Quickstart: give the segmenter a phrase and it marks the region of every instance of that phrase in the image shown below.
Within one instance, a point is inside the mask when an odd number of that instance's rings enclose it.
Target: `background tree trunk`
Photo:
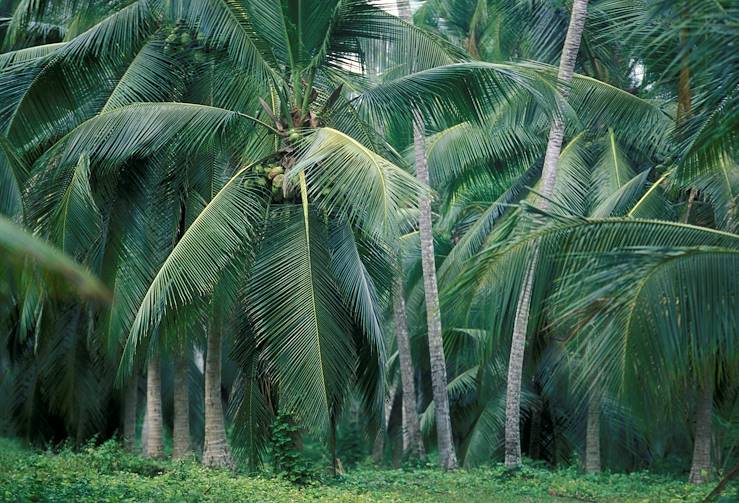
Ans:
[[[221,396],[221,328],[220,323],[213,323],[208,333],[205,369],[205,425],[204,446],[202,462],[204,466],[230,468],[234,466],[226,438],[224,414]]]
[[[188,456],[191,452],[189,406],[189,383],[188,374],[189,364],[188,349],[175,363],[174,390],[173,452],[172,455],[175,459]]]
[[[397,342],[402,390],[403,420],[403,448],[409,458],[418,459],[425,457],[425,453],[416,402],[416,392],[414,378],[414,370],[411,353],[404,296],[403,280],[398,269],[395,284],[394,320]]]
[[[585,471],[588,473],[599,473],[601,469],[600,434],[601,396],[597,393],[589,399],[587,414],[586,440],[585,461]]]
[[[519,466],[521,462],[520,431],[520,401],[522,372],[535,269],[538,262],[538,246],[535,251],[519,297],[514,323],[509,362],[506,396],[505,447],[505,465],[510,468]],[[559,66],[558,79],[567,83],[571,81],[587,14],[587,0],[574,0],[570,20]],[[545,198],[552,196],[556,174],[556,168],[561,149],[565,130],[563,121],[558,115],[554,118],[549,134],[542,174],[543,189],[542,193]],[[546,198],[538,204],[544,209],[548,206]],[[566,95],[566,89],[561,89],[562,93]]]
[[[133,375],[125,389],[124,404],[123,433],[124,447],[127,452],[135,452],[136,448],[136,430],[137,412],[138,390],[138,376]]]
[[[711,472],[712,468],[711,459],[712,423],[713,395],[713,390],[712,386],[705,386],[700,389],[698,394],[696,406],[696,421],[694,439],[694,445],[691,470],[689,477],[689,482],[696,484],[700,484],[708,482],[711,478]]]
[[[149,358],[147,370],[147,400],[146,405],[147,427],[145,430],[146,441],[145,442],[145,453],[147,457],[159,458],[164,456],[163,441],[162,400],[161,395],[161,386],[160,363],[159,355],[158,353]]]
[[[436,273],[432,227],[431,202],[429,197],[421,196],[419,202],[419,225],[425,298],[433,396],[435,407],[435,418],[440,466],[446,470],[452,470],[458,467],[452,434],[447,385],[446,363],[444,353]],[[423,124],[421,117],[416,116],[414,123],[414,138],[416,171],[418,180],[425,185],[429,185],[429,177],[425,151]]]

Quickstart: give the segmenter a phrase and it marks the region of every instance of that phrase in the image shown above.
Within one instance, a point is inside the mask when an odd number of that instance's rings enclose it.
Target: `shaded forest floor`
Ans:
[[[279,479],[205,469],[193,461],[154,461],[126,454],[113,441],[76,453],[66,449],[56,453],[33,451],[22,447],[14,440],[0,439],[0,501],[144,501],[285,502],[309,501],[342,502],[570,502],[579,501],[604,502],[699,502],[711,487],[695,487],[681,481],[645,473],[585,476],[574,469],[556,471],[527,467],[515,473],[507,473],[501,465],[446,474],[431,469],[407,470],[383,470],[366,467],[354,469],[339,480],[315,484],[300,488]],[[733,487],[726,496],[732,498],[739,495]]]

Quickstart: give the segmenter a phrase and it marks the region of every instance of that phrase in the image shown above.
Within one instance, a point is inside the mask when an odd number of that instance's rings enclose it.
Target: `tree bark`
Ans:
[[[447,387],[446,365],[443,346],[442,333],[436,274],[432,227],[431,202],[429,197],[422,196],[419,201],[419,231],[421,244],[422,262],[426,308],[433,397],[435,406],[435,417],[440,466],[445,470],[455,470],[458,465],[453,441]],[[421,115],[414,114],[414,142],[417,179],[424,184],[429,186],[429,179],[424,140],[424,124]],[[412,22],[409,0],[397,0],[399,16],[407,22]],[[413,399],[415,403],[415,393]]]
[[[440,465],[445,470],[455,470],[458,466],[453,442],[447,385],[447,375],[443,344],[439,302],[437,285],[430,197],[423,195],[419,201],[419,231],[421,244],[422,266],[427,317],[427,323],[433,395],[435,407],[435,418]],[[416,171],[418,180],[425,185],[429,185],[429,176],[425,150],[423,124],[422,120],[417,114],[414,123],[414,138]]]
[[[205,425],[204,446],[202,462],[204,466],[230,468],[234,466],[226,438],[224,414],[221,396],[221,328],[219,323],[212,325],[208,333],[205,372]]]
[[[374,441],[372,457],[375,464],[381,464],[384,458],[385,438],[389,423],[396,391],[396,385],[394,384],[390,389],[388,394],[385,398],[384,403],[384,415],[382,424],[381,424]]]
[[[402,392],[403,416],[402,420],[403,432],[403,448],[408,458],[415,460],[425,458],[425,453],[416,402],[416,392],[414,378],[414,374],[408,329],[404,296],[403,280],[398,269],[395,280],[394,320],[397,342]]]
[[[191,454],[190,426],[189,409],[189,383],[188,375],[189,359],[186,351],[184,355],[180,356],[175,363],[174,388],[173,454],[172,455],[174,459],[186,457]]]
[[[130,381],[126,387],[125,391],[124,402],[123,434],[124,448],[127,452],[135,452],[136,448],[136,429],[137,411],[138,389],[138,376],[135,375],[130,377]]]
[[[520,401],[522,373],[529,316],[535,269],[538,262],[538,247],[535,247],[532,260],[521,290],[515,316],[508,371],[506,398],[505,445],[505,465],[510,468],[521,465],[520,426]],[[574,0],[570,20],[559,66],[558,79],[566,83],[571,82],[587,12],[588,0]],[[547,200],[552,194],[556,177],[556,168],[561,150],[565,128],[561,117],[556,114],[550,129],[542,174],[542,193],[544,197],[538,204],[546,210],[548,204]],[[565,96],[568,90],[564,87],[561,91]]]
[[[147,427],[145,431],[146,438],[145,445],[145,453],[147,457],[159,458],[164,456],[161,386],[160,364],[159,353],[149,358],[147,370],[147,401],[146,405]]]
[[[596,394],[590,398],[588,405],[586,435],[585,470],[588,473],[599,473],[601,470],[600,433],[601,399],[600,395]]]
[[[712,468],[711,459],[712,423],[713,395],[713,390],[711,386],[705,386],[699,390],[696,406],[696,421],[694,439],[694,445],[691,469],[688,482],[696,484],[702,484],[710,481]]]

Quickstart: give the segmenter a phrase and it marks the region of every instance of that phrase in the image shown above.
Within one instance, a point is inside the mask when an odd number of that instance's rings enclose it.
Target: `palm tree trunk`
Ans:
[[[432,229],[431,202],[429,197],[424,195],[419,199],[419,229],[421,245],[422,264],[426,309],[433,396],[435,405],[435,418],[440,465],[445,470],[457,469],[458,465],[453,442],[447,386],[447,377],[442,335],[442,331],[436,274],[434,247]],[[429,185],[429,176],[425,150],[422,120],[417,114],[414,121],[414,138],[416,171],[418,180],[425,185]]]
[[[173,451],[172,455],[175,459],[188,456],[191,452],[189,408],[189,396],[188,373],[189,362],[186,354],[177,359],[175,364],[174,387]]]
[[[373,447],[373,452],[372,456],[374,464],[381,464],[384,458],[385,438],[389,423],[396,391],[397,384],[393,384],[389,391],[389,392],[384,401],[384,415],[382,424],[377,433]]]
[[[517,307],[513,330],[509,363],[506,396],[505,447],[505,465],[510,468],[519,466],[521,462],[520,431],[520,398],[524,353],[536,265],[538,261],[538,247],[537,247],[527,273],[521,290]],[[570,20],[559,66],[558,79],[566,83],[571,81],[587,14],[587,0],[574,0]],[[558,115],[554,118],[549,134],[542,175],[543,188],[542,193],[544,197],[539,203],[542,208],[548,207],[547,199],[552,194],[556,177],[556,166],[560,153],[565,130],[563,120]],[[567,89],[563,88],[561,92],[566,95]]]
[[[419,229],[421,244],[423,277],[426,307],[433,396],[435,405],[435,417],[440,466],[446,470],[452,470],[458,467],[453,441],[447,387],[446,365],[443,346],[440,311],[436,275],[431,212],[431,200],[423,195],[419,202]],[[429,185],[429,179],[424,140],[423,118],[416,114],[414,118],[414,142],[417,179],[425,185]],[[397,4],[400,17],[408,22],[412,22],[409,0],[398,0]],[[412,398],[415,402],[415,393]]]
[[[712,418],[713,398],[713,390],[712,386],[705,386],[700,389],[696,406],[696,422],[694,440],[694,446],[691,469],[689,477],[689,483],[700,484],[708,482],[711,478],[711,471],[712,467],[711,460]]]
[[[586,473],[599,473],[601,470],[600,433],[601,398],[599,394],[596,394],[590,398],[588,405],[586,433],[585,467]]]
[[[204,466],[230,468],[234,466],[226,438],[224,414],[221,396],[221,325],[217,323],[212,325],[208,333],[205,372],[205,425],[204,446],[202,462]]]
[[[394,319],[397,342],[402,392],[403,420],[403,447],[409,459],[420,459],[425,457],[425,453],[416,402],[416,392],[414,378],[414,372],[408,330],[402,277],[397,273],[395,283]]]
[[[160,363],[159,355],[157,354],[149,358],[147,370],[147,397],[146,410],[147,422],[145,448],[145,453],[147,457],[159,458],[164,456],[163,441],[163,430],[162,409],[161,386]]]
[[[134,452],[136,448],[136,428],[137,410],[138,388],[138,376],[132,376],[125,390],[124,403],[123,433],[124,447],[127,452]]]

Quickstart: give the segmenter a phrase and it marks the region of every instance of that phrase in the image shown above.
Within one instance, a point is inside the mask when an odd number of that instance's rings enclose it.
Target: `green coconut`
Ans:
[[[279,187],[281,188],[283,186],[285,177],[284,174],[278,174],[273,178],[272,182],[273,184],[273,188],[275,187]]]
[[[284,173],[284,169],[281,165],[276,165],[271,168],[268,173],[268,178],[271,180],[275,178],[275,177]]]
[[[183,45],[188,45],[192,42],[192,38],[190,34],[186,32],[180,36],[180,40]]]

